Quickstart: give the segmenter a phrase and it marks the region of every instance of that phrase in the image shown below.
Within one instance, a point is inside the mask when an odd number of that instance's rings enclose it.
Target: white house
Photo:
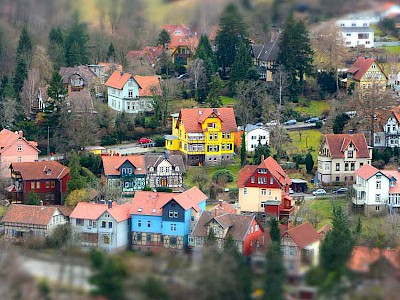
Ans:
[[[254,125],[250,124],[249,124],[244,128],[246,151],[249,152],[253,152],[260,142],[262,145],[269,144],[270,134],[270,133],[269,129],[259,124]]]
[[[400,170],[380,170],[370,165],[366,165],[355,172],[356,178],[356,182],[353,186],[356,192],[355,196],[352,199],[353,205],[358,208],[363,210],[366,216],[369,216],[379,214],[384,214],[388,212],[392,212],[399,211],[400,207]]]
[[[377,118],[377,125],[374,134],[374,147],[379,147],[383,148],[388,147],[394,148],[395,147],[400,147],[400,107],[396,107],[391,110],[389,115],[385,118],[385,114],[381,117]]]
[[[114,71],[105,84],[107,86],[108,100],[108,106],[117,111],[135,114],[141,113],[153,110],[153,101],[154,97],[161,95],[161,91],[160,80],[158,76],[134,76],[128,73],[124,73],[123,71]]]
[[[374,48],[374,32],[372,28],[370,28],[370,20],[362,18],[359,19],[353,18],[346,19],[338,20],[337,23],[340,29],[346,45],[348,47],[354,47],[363,46],[366,48]]]
[[[74,234],[83,247],[98,247],[108,252],[112,252],[126,249],[128,245],[130,210],[130,203],[126,203],[121,206],[109,200],[107,204],[101,204],[86,202],[80,202],[73,211],[70,216],[70,221],[72,228]]]

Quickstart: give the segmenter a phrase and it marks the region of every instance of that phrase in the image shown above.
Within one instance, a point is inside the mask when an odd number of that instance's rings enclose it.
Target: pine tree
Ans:
[[[241,153],[240,151],[241,157],[241,165],[244,166],[246,162],[246,145],[245,136],[245,132],[243,131],[241,139],[242,139],[241,142]]]
[[[241,42],[239,46],[238,52],[236,54],[235,59],[230,72],[230,82],[231,92],[233,92],[234,91],[235,83],[239,81],[249,79],[250,75],[249,70],[252,70],[252,61],[251,57],[250,52],[247,45],[245,43]]]
[[[261,140],[259,140],[259,143],[255,149],[254,154],[253,160],[253,164],[258,165],[262,162],[261,160],[263,156],[264,157],[266,158],[270,156],[270,149],[267,143],[263,144],[261,144]]]
[[[216,56],[219,68],[220,67],[226,72],[226,68],[231,67],[234,63],[237,52],[241,43],[242,43],[247,47],[249,44],[247,29],[247,26],[244,21],[242,16],[239,12],[237,7],[233,4],[229,4],[221,15],[219,23],[219,29],[217,32],[216,41],[215,39],[216,47]]]
[[[113,43],[111,42],[109,46],[107,54],[108,60],[110,62],[114,62],[115,60],[116,53],[115,50]]]
[[[49,42],[48,53],[51,60],[53,64],[55,70],[59,70],[61,66],[63,66],[65,62],[64,43],[64,38],[63,33],[60,27],[56,27],[56,28],[53,27],[50,32],[49,35]]]
[[[65,40],[64,46],[65,52],[65,60],[67,65],[71,67],[79,65],[86,64],[89,62],[89,53],[88,48],[89,36],[87,32],[87,25],[79,20],[79,16],[75,14],[74,20],[67,30]]]
[[[33,55],[33,48],[31,38],[27,30],[27,26],[24,26],[21,32],[17,48],[17,61],[21,59],[25,61],[28,67],[30,63]]]
[[[199,43],[194,56],[194,59],[198,58],[203,60],[205,65],[207,77],[210,78],[217,70],[217,64],[216,59],[209,40],[207,35],[202,34],[200,38]]]
[[[171,41],[171,37],[168,32],[164,29],[162,29],[160,33],[159,33],[157,45],[163,46],[161,47],[164,49],[165,49]]]
[[[305,160],[306,169],[308,174],[310,174],[312,171],[314,167],[314,161],[310,152],[309,151],[306,155]]]
[[[269,222],[269,229],[270,233],[271,241],[279,244],[281,239],[281,235],[279,227],[279,224],[276,218],[271,218]]]
[[[63,81],[61,76],[58,71],[54,71],[52,77],[49,88],[48,89],[48,96],[55,102],[59,102],[62,97],[67,94],[67,90],[63,83]]]
[[[13,80],[13,83],[14,89],[17,95],[21,92],[22,88],[27,77],[28,71],[28,67],[25,59],[18,59],[17,61],[16,68]]]
[[[222,100],[220,95],[222,87],[222,82],[218,75],[213,75],[209,84],[209,93],[207,97],[207,102],[209,103],[210,107],[217,108],[221,106],[222,106]]]
[[[70,179],[67,184],[68,190],[70,192],[80,189],[84,189],[87,185],[85,178],[81,175],[82,169],[79,158],[78,154],[74,151],[72,150],[69,154],[68,158],[69,162],[68,166],[70,170]]]

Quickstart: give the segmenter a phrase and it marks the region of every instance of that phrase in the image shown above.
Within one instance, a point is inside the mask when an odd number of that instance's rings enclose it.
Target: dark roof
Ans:
[[[144,155],[146,171],[147,170],[148,170],[150,166],[157,168],[158,165],[165,159],[166,159],[166,155],[164,154],[148,153]],[[169,161],[173,167],[179,166],[179,172],[184,173],[186,173],[185,165],[183,161],[182,155],[168,155],[167,161]]]
[[[87,112],[92,113],[94,109],[93,99],[92,98],[89,91],[85,90],[80,90],[82,91],[71,92],[68,96],[68,102],[73,113],[80,113]]]
[[[86,86],[90,84],[92,79],[95,77],[95,74],[90,70],[88,66],[77,66],[75,67],[61,67],[59,72],[62,77],[63,81],[63,83],[68,84],[69,84],[69,78],[75,73],[81,76],[85,82]]]
[[[273,40],[263,44],[253,44],[251,45],[253,57],[262,61],[276,61],[278,56],[279,48],[278,44],[279,38],[279,34],[278,37]]]
[[[218,215],[214,212],[210,211],[204,211],[201,215],[192,232],[192,236],[203,237],[207,237],[207,224],[213,220],[219,223],[224,229],[228,228],[226,236],[231,235],[235,241],[243,241],[246,237],[250,227],[252,224],[254,216],[245,215],[229,214]]]

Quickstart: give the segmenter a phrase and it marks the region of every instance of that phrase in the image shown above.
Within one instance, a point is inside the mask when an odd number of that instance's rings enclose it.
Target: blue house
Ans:
[[[137,191],[133,199],[131,209],[132,243],[132,247],[137,249],[158,250],[163,248],[181,250],[186,249],[188,244],[188,236],[193,228],[201,213],[205,208],[208,197],[196,187],[194,187],[180,194],[143,191]]]

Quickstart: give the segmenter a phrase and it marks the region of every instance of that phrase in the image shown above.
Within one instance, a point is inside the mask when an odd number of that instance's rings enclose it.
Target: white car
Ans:
[[[313,191],[313,195],[316,196],[320,196],[325,195],[328,193],[323,189],[318,189],[315,191]]]

